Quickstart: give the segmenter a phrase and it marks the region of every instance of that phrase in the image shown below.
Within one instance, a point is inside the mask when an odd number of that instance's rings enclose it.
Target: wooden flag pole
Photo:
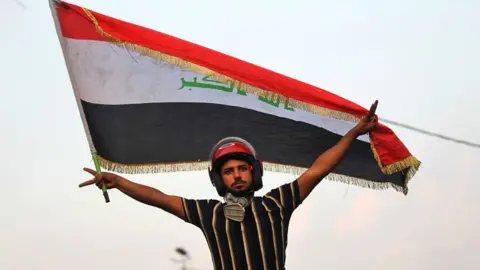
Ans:
[[[93,151],[92,155],[95,166],[96,171],[97,173],[101,173],[101,169],[100,162],[99,162],[97,154],[94,152]],[[103,181],[102,186],[103,196],[104,196],[106,203],[108,203],[110,202],[108,193],[106,187],[105,183]]]

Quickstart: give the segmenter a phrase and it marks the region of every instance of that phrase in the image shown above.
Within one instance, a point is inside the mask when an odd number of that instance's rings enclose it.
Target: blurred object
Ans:
[[[189,256],[186,250],[180,247],[178,247],[177,249],[176,247],[176,252],[181,255],[186,257],[189,258]]]
[[[181,264],[181,270],[198,270],[200,269],[190,267],[187,265],[189,260],[190,260],[190,256],[187,251],[183,248],[181,247],[177,247],[175,250],[176,253],[180,255],[180,259],[171,258],[172,261],[176,263]]]
[[[23,8],[24,9],[28,8],[27,7],[24,3],[19,0],[11,0],[14,2],[19,6]]]

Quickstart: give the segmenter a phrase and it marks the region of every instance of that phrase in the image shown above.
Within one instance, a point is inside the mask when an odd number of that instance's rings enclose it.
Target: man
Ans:
[[[209,174],[212,182],[220,196],[224,197],[225,203],[215,200],[193,200],[166,194],[154,188],[134,183],[115,174],[105,172],[98,174],[92,169],[84,169],[96,177],[83,183],[79,187],[96,184],[100,189],[104,181],[108,189],[115,188],[138,201],[164,210],[200,228],[205,236],[211,253],[214,269],[284,269],[289,222],[295,209],[305,200],[314,188],[339,162],[357,136],[365,134],[376,128],[375,112],[378,102],[376,101],[365,117],[334,146],[319,156],[310,168],[294,181],[272,190],[263,196],[254,196],[254,192],[261,188],[263,171],[261,163],[258,159],[254,148],[242,138],[229,137],[221,140],[211,149]]]

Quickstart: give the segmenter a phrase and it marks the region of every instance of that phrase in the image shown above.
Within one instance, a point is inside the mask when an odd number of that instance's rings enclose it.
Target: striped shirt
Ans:
[[[263,196],[253,198],[251,205],[245,209],[245,218],[241,223],[227,219],[223,212],[223,203],[217,200],[199,200],[183,199],[183,205],[185,213],[185,221],[196,226],[201,229],[205,237],[211,253],[214,269],[247,269],[251,270],[264,269],[285,269],[286,252],[289,221],[293,212],[300,204],[299,188],[297,180],[272,190]]]

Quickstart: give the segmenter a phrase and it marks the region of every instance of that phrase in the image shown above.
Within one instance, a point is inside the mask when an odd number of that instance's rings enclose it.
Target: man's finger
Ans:
[[[93,176],[97,175],[97,172],[96,171],[89,168],[84,168],[84,172],[85,171],[93,175]]]
[[[378,104],[378,100],[376,100],[371,106],[370,111],[373,115],[374,114],[377,108]]]
[[[367,117],[372,118],[375,114],[378,104],[378,100],[376,100],[371,106],[371,107],[367,115]]]
[[[94,184],[95,182],[96,184],[96,180],[94,177],[94,179],[86,181],[80,184],[79,183],[79,187],[82,187]]]

